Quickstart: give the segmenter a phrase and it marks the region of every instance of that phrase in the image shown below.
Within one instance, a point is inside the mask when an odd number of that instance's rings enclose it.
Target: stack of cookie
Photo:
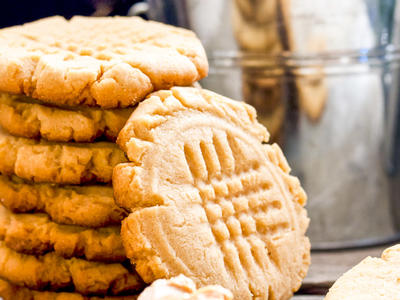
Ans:
[[[75,297],[79,299],[96,296],[122,299],[143,289],[144,283],[127,261],[120,235],[121,220],[126,216],[125,211],[114,204],[112,182],[113,167],[126,161],[125,154],[115,145],[115,139],[137,103],[152,91],[178,85],[190,85],[205,76],[208,68],[203,48],[192,32],[136,18],[95,18],[76,17],[68,21],[60,17],[53,17],[24,25],[0,30],[0,125],[4,128],[0,133],[0,261],[0,295],[5,299],[54,299]]]

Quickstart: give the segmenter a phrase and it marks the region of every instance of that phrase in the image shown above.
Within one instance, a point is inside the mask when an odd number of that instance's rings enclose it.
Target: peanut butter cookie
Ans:
[[[83,144],[73,143],[60,143],[41,141],[12,136],[0,131],[0,173],[7,175],[16,175],[22,178],[36,182],[47,182],[65,184],[79,184],[87,182],[100,182],[107,183],[111,181],[113,167],[117,164],[126,161],[124,154],[114,143],[109,142],[87,143]]]
[[[84,295],[114,295],[134,293],[143,289],[144,285],[139,276],[133,271],[131,271],[121,264],[116,263],[108,264],[97,262],[92,262],[76,258],[66,259],[59,256],[54,253],[48,253],[42,256],[34,256],[19,253],[5,246],[4,242],[0,242],[0,278],[18,286],[39,290],[61,291],[74,289],[73,290]]]
[[[188,30],[149,21],[136,17],[74,17],[69,20],[56,16],[29,23],[0,30],[0,91],[27,95],[40,100],[58,105],[86,105],[110,108],[132,106],[152,91],[177,86],[190,85],[207,75],[208,65],[204,49],[194,33]]]
[[[0,202],[11,211],[15,213],[45,213],[49,215],[50,219],[59,224],[74,225],[89,227],[102,227],[112,225],[119,225],[124,217],[126,217],[126,212],[115,204],[113,196],[113,189],[109,186],[59,186],[52,184],[39,183],[33,184],[25,181],[15,176],[8,176],[0,175]]]
[[[104,110],[100,108],[72,107],[68,107],[58,108],[40,103],[31,98],[23,96],[4,93],[0,93],[0,124],[5,130],[13,135],[36,139],[41,138],[50,141],[68,142],[72,141],[79,142],[90,142],[103,137],[115,142],[117,136],[132,112],[134,108]]]
[[[78,257],[93,261],[116,262],[122,262],[126,260],[126,256],[124,251],[120,234],[120,226],[105,227],[96,229],[70,225],[61,225],[50,221],[48,216],[44,214],[14,214],[0,204],[0,239],[4,240],[6,246],[18,252],[27,254],[40,255],[54,251],[56,254],[65,258]]]
[[[228,99],[206,90],[191,88],[174,88],[152,94],[138,106],[119,135],[118,142],[131,162],[117,165],[114,170],[113,183],[117,203],[131,212],[122,224],[122,238],[128,256],[146,283],[161,278],[168,278],[181,274],[189,277],[200,287],[217,284],[232,291],[235,299],[288,299],[300,286],[310,264],[310,245],[305,233],[309,222],[304,207],[306,196],[297,178],[290,175],[290,169],[279,147],[275,144],[262,144],[268,141],[268,134],[265,128],[257,122],[255,110],[246,104]]]
[[[133,300],[137,299],[137,295],[122,296],[88,297],[82,295],[77,293],[65,292],[58,292],[41,291],[31,290],[27,288],[17,286],[0,279],[0,297],[4,300],[13,300],[20,299],[27,300]]]
[[[400,295],[400,284],[399,280],[400,276],[400,243],[384,251],[381,258],[377,258],[367,257],[357,265],[340,277],[331,288],[326,296],[325,300],[358,300],[399,299]]]

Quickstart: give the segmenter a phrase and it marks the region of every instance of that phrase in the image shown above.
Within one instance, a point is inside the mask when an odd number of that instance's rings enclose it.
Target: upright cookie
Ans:
[[[294,291],[298,289],[310,263],[310,244],[305,234],[308,224],[305,208],[306,196],[297,179],[289,174],[290,170],[279,146],[262,144],[268,140],[267,130],[257,122],[255,110],[248,105],[225,98],[209,91],[192,88],[174,88],[152,94],[138,106],[119,135],[118,142],[128,156],[130,163],[119,164],[114,170],[113,183],[117,203],[131,212],[122,224],[122,238],[128,256],[146,283],[161,278],[169,278],[182,273],[195,281],[200,287],[212,284],[218,284],[232,291],[235,299],[289,299]]]
[[[96,229],[70,225],[62,225],[52,222],[46,214],[14,214],[0,204],[0,239],[4,241],[6,246],[18,252],[27,254],[40,255],[54,251],[56,254],[65,258],[78,257],[93,261],[116,262],[122,262],[126,260],[126,256],[124,251],[120,234],[120,226],[105,227]]]
[[[340,277],[331,288],[326,296],[325,300],[366,300],[391,299],[395,300],[400,299],[400,243],[384,251],[381,258],[377,258],[367,257],[357,265]]]
[[[108,264],[96,262],[91,262],[77,258],[65,259],[53,253],[49,253],[45,255],[37,257],[18,253],[6,247],[4,242],[0,242],[0,278],[18,286],[39,290],[45,289],[52,291],[73,290],[84,295],[116,295],[133,293],[142,290],[144,286],[142,281],[136,273],[129,270],[121,264]]]
[[[16,175],[22,178],[36,182],[47,182],[65,184],[79,184],[87,182],[100,182],[107,183],[111,181],[113,167],[117,164],[126,161],[124,154],[114,143],[104,142],[79,144],[75,143],[55,143],[43,141],[38,141],[24,138],[16,137],[0,132],[0,173],[7,175]]]
[[[133,105],[144,98],[150,92],[175,86],[190,85],[207,75],[208,65],[204,50],[200,42],[191,31],[133,17],[73,17],[70,21],[60,17],[51,17],[20,26],[16,26],[0,30],[0,91],[27,95],[46,102],[61,105],[81,105],[100,106],[106,108],[124,107]]]
[[[41,138],[50,141],[68,142],[72,141],[77,142],[91,142],[96,139],[104,137],[112,141],[115,141],[119,132],[122,128],[132,112],[134,108],[104,110],[100,108],[93,108],[81,107],[77,108],[69,107],[57,108],[40,103],[31,98],[23,96],[4,93],[0,93],[0,124],[5,130],[13,135],[36,139]]]
[[[0,202],[10,210],[16,213],[45,213],[49,215],[50,219],[59,224],[74,225],[89,227],[102,227],[112,225],[119,225],[122,219],[126,216],[126,212],[115,204],[113,196],[113,189],[109,186],[60,186],[42,183],[38,184],[29,183],[15,176],[9,176],[0,175]]]
[[[0,297],[4,300],[14,300],[18,299],[29,300],[133,300],[137,299],[137,295],[120,296],[90,297],[85,296],[77,293],[65,292],[59,292],[39,291],[33,290],[26,288],[17,286],[0,279]]]

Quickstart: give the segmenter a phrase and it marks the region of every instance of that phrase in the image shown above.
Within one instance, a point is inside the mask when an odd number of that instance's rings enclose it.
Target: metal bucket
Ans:
[[[279,143],[283,149],[295,175],[299,177],[309,197],[307,208],[311,221],[308,233],[314,249],[346,248],[387,242],[400,238],[400,167],[399,52],[396,47],[398,34],[391,28],[397,28],[395,16],[396,1],[364,0],[318,0],[262,0],[256,1],[234,0],[174,0],[168,1],[148,0],[148,14],[150,18],[193,29],[204,43],[210,62],[210,76],[202,81],[203,86],[232,98],[245,101],[256,107],[259,120],[265,124],[271,133],[272,141]]]

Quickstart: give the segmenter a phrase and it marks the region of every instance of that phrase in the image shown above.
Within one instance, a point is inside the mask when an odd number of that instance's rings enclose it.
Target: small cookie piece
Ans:
[[[218,284],[232,291],[235,299],[289,299],[295,290],[299,288],[310,264],[310,245],[305,233],[309,222],[304,207],[306,196],[297,179],[289,174],[290,169],[278,145],[267,145],[268,134],[265,128],[257,122],[255,110],[246,104],[228,99],[206,90],[191,88],[173,88],[168,91],[156,92],[138,106],[120,133],[117,141],[132,162],[120,164],[114,168],[113,185],[117,203],[131,212],[123,222],[121,234],[127,255],[146,283],[183,274],[194,280],[199,287]]]
[[[58,291],[72,289],[84,295],[117,295],[121,294],[134,293],[143,289],[144,285],[139,276],[133,271],[129,270],[121,264],[108,264],[97,262],[92,262],[76,258],[65,259],[53,253],[49,253],[38,257],[19,253],[5,246],[5,242],[0,241],[0,278],[18,286],[39,290]]]
[[[89,227],[101,227],[113,225],[120,225],[121,221],[127,215],[125,211],[117,206],[114,201],[113,190],[111,186],[60,186],[42,183],[31,184],[15,176],[10,176],[0,175],[0,202],[11,211],[15,213],[45,213],[49,215],[50,219],[59,224],[74,225]]]
[[[197,290],[194,282],[183,275],[178,276],[168,280],[162,279],[156,280],[151,286],[146,288],[139,296],[138,300],[166,300],[170,299],[181,300],[232,300],[233,296],[230,291],[219,286],[207,286]]]
[[[400,243],[385,250],[380,258],[367,257],[357,265],[340,277],[331,288],[326,296],[325,300],[385,300],[387,299],[396,300],[400,299]]]
[[[0,173],[7,175],[16,175],[22,178],[36,182],[47,182],[65,184],[79,184],[89,182],[98,182],[107,183],[111,181],[113,167],[117,164],[126,161],[124,154],[114,143],[109,142],[87,143],[83,144],[71,143],[58,143],[32,140],[26,138],[16,137],[0,132]]]
[[[0,239],[4,241],[6,246],[18,252],[27,254],[40,255],[54,251],[56,254],[65,258],[78,257],[84,258],[91,261],[118,262],[122,262],[126,260],[126,256],[124,251],[120,234],[120,226],[107,227],[94,229],[70,225],[61,225],[50,221],[48,216],[44,214],[14,214],[0,204]]]
[[[17,299],[30,300],[133,300],[137,299],[137,295],[122,296],[88,297],[82,295],[77,293],[65,292],[58,292],[40,291],[32,290],[22,287],[11,284],[6,281],[0,279],[0,297],[4,300],[13,300]]]
[[[152,91],[178,86],[190,85],[208,74],[208,64],[204,49],[194,33],[188,30],[134,17],[74,17],[69,20],[56,16],[29,23],[0,30],[0,91],[27,95],[40,100],[58,105],[81,105],[100,106],[104,108],[111,108],[132,106],[141,100]]]
[[[72,141],[77,142],[91,142],[98,138],[105,137],[111,141],[115,141],[119,132],[122,128],[132,112],[134,108],[104,110],[99,108],[74,107],[65,107],[61,108],[49,106],[38,102],[31,98],[19,95],[13,95],[5,93],[0,93],[0,124],[5,130],[13,135],[36,139],[41,138],[50,141],[68,142]]]

